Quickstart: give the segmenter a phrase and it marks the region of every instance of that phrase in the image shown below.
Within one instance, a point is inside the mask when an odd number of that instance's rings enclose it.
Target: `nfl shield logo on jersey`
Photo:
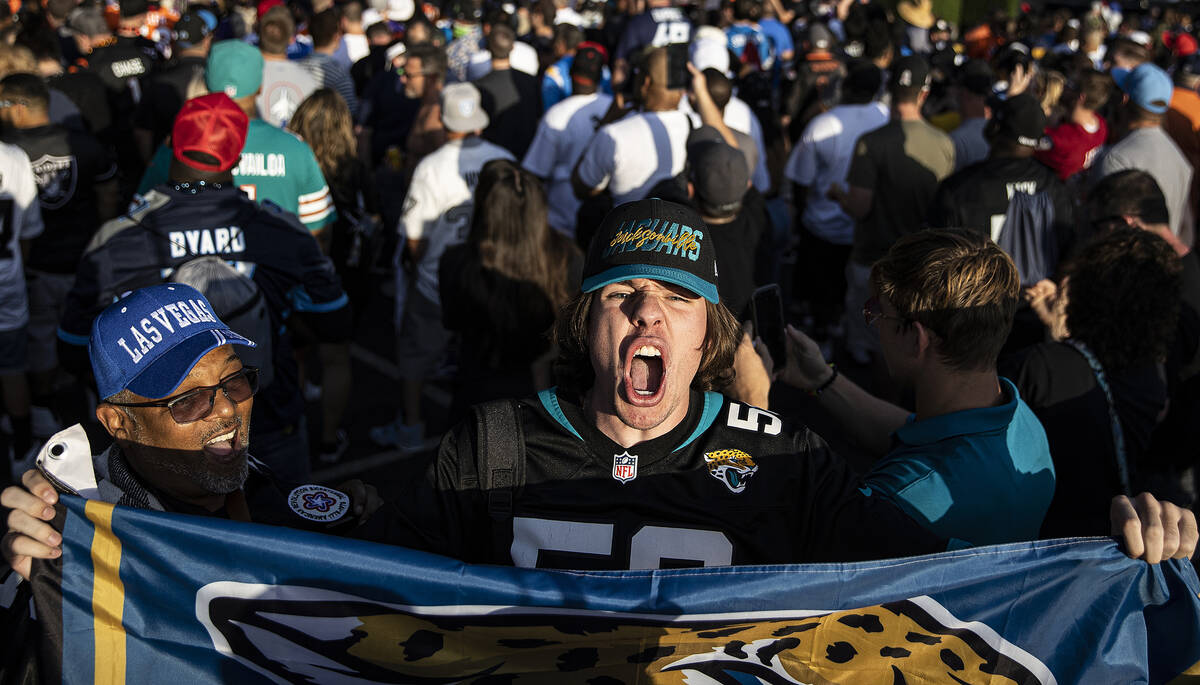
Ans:
[[[612,474],[613,478],[624,484],[636,478],[637,474],[637,465],[638,459],[637,455],[630,455],[627,451],[622,454],[614,455],[613,469]]]

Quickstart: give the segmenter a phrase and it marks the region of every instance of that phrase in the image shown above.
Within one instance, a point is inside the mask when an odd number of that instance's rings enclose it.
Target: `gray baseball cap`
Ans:
[[[480,93],[476,87],[469,83],[453,83],[445,86],[441,94],[442,121],[447,130],[461,133],[486,129],[490,122],[489,117],[482,107]]]

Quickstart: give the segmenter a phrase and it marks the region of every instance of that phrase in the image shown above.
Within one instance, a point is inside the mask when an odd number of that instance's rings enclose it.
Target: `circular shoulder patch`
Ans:
[[[313,521],[326,523],[336,521],[343,517],[350,510],[350,497],[343,492],[330,488],[313,484],[299,486],[292,490],[288,497],[288,504],[292,511],[303,518]]]

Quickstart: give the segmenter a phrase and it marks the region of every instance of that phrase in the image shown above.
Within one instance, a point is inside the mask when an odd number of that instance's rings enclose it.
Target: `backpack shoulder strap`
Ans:
[[[525,473],[525,444],[523,431],[520,421],[520,403],[510,400],[502,400],[481,404],[474,408],[476,427],[476,447],[474,480],[487,497],[488,513],[495,523],[506,527],[512,518],[515,491],[524,485]]]

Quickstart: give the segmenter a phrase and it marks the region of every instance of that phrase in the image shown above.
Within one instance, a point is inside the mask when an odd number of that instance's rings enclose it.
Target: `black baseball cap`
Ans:
[[[923,57],[916,54],[899,58],[892,63],[888,85],[890,90],[895,90],[899,88],[928,87],[930,83],[930,67],[928,61]]]
[[[967,62],[961,67],[959,75],[961,87],[976,95],[986,97],[992,95],[993,72],[991,66],[984,60],[974,59]]]
[[[572,81],[585,85],[598,85],[602,79],[606,57],[602,47],[595,43],[585,42],[578,47],[570,68],[570,77]]]
[[[174,43],[179,46],[185,48],[197,45],[205,38],[211,35],[216,25],[216,18],[209,10],[192,8],[185,12],[174,25],[172,32]]]
[[[721,140],[704,140],[688,146],[687,152],[691,179],[697,196],[708,206],[716,208],[733,206],[742,200],[748,187],[749,172],[744,154]]]
[[[715,249],[708,235],[708,228],[698,214],[689,207],[656,198],[621,204],[606,215],[591,243],[583,271],[582,292],[592,292],[609,284],[637,278],[653,279],[681,286],[714,303],[719,303]]]
[[[994,106],[992,119],[988,123],[989,136],[1011,140],[1028,147],[1038,147],[1043,137],[1047,122],[1046,116],[1039,102],[1029,93],[1021,93]]]

